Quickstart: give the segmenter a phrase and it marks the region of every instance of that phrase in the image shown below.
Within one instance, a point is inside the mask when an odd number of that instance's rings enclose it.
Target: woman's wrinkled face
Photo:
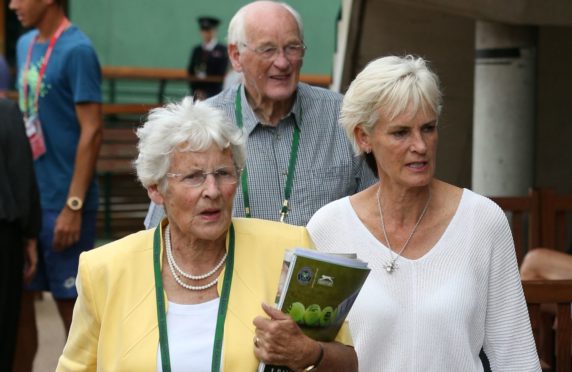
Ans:
[[[356,137],[363,151],[370,149],[375,156],[380,182],[388,182],[405,187],[416,187],[428,185],[434,176],[436,161],[436,153],[438,140],[437,121],[437,115],[432,112],[425,112],[421,109],[417,112],[406,112],[389,121],[380,112],[380,118],[369,135],[360,127],[356,127]]]
[[[171,155],[171,164],[165,181],[167,184],[164,192],[160,192],[156,186],[149,190],[150,197],[155,203],[163,204],[170,224],[172,233],[181,235],[191,239],[208,240],[217,240],[226,234],[231,222],[233,202],[237,186],[238,174],[235,167],[230,149],[221,150],[218,146],[213,145],[207,150],[202,152],[176,151]],[[206,172],[207,174],[203,184],[198,185]]]

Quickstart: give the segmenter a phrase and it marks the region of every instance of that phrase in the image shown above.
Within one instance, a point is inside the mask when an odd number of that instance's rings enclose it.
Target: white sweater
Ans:
[[[330,252],[355,252],[359,258],[367,262],[372,270],[348,317],[361,371],[369,372],[378,371],[484,371],[478,353],[482,346],[490,361],[492,371],[540,371],[540,367],[519,275],[511,232],[505,216],[500,208],[488,199],[465,189],[455,215],[441,238],[429,252],[419,259],[412,260],[401,257],[397,260],[398,268],[390,275],[382,268],[390,258],[389,249],[379,242],[361,222],[352,207],[348,197],[333,202],[318,210],[307,226],[318,250]]]

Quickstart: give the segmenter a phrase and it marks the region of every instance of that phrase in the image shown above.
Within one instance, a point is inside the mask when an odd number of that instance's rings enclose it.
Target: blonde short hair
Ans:
[[[442,104],[442,93],[439,86],[439,77],[428,68],[426,60],[410,55],[402,57],[394,56],[383,57],[370,62],[354,79],[344,97],[341,111],[340,122],[352,144],[356,155],[363,154],[355,138],[354,130],[359,124],[366,133],[370,133],[379,120],[380,112],[386,119],[391,120],[409,110],[415,112],[422,110],[439,115]]]

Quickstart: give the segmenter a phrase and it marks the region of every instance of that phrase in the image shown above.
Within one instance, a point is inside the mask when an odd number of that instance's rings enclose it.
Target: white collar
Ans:
[[[209,43],[205,44],[203,42],[202,47],[203,49],[208,51],[212,51],[215,47],[217,44],[217,39],[215,38],[213,38]]]

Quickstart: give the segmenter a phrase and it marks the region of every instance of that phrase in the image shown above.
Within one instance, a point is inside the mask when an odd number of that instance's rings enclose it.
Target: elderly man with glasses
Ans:
[[[237,85],[229,88],[207,101],[211,105],[223,110],[237,126],[244,128],[248,135],[247,148],[248,154],[246,168],[242,173],[233,211],[235,216],[274,220],[296,225],[305,225],[316,210],[329,202],[357,192],[374,183],[375,179],[361,158],[354,157],[351,146],[338,124],[339,113],[342,96],[336,93],[299,82],[300,72],[306,48],[304,43],[302,22],[299,14],[286,4],[269,1],[258,1],[243,6],[232,18],[228,31],[228,53],[234,70],[242,74],[242,81]],[[152,205],[146,220],[147,227],[156,226],[164,214],[159,206]]]

